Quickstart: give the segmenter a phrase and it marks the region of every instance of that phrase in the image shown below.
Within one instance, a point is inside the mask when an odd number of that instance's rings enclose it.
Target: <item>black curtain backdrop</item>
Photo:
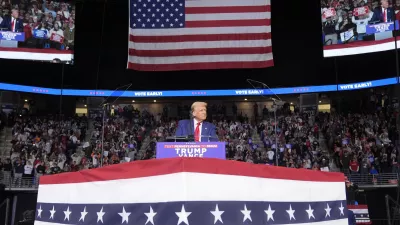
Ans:
[[[105,14],[103,44],[100,45],[104,0],[78,0],[76,4],[76,38],[75,65],[65,65],[65,76],[64,81],[65,87],[85,89],[114,89],[119,86],[129,83],[133,83],[132,89],[141,90],[148,89],[209,89],[242,88],[250,87],[244,79],[249,78],[263,81],[272,87],[277,87],[328,84],[354,82],[392,77],[396,76],[395,51],[390,51],[351,56],[336,57],[336,66],[334,58],[322,58],[322,38],[320,16],[320,6],[318,0],[304,1],[289,0],[285,1],[272,0],[272,38],[275,66],[270,68],[259,69],[214,70],[192,71],[155,72],[145,72],[126,70],[128,39],[128,0],[107,0]],[[38,62],[33,62],[14,60],[0,60],[1,71],[9,71],[0,76],[0,82],[17,83],[21,84],[60,88],[61,84],[61,65]],[[100,67],[97,71],[100,53]]]

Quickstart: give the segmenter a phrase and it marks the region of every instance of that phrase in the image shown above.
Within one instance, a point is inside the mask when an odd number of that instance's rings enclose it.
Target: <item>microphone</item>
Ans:
[[[200,135],[200,141],[202,137],[203,138],[204,137],[205,139],[206,137],[209,143],[211,141],[209,140],[213,137],[210,135]]]
[[[193,140],[195,139],[194,135],[193,124],[192,125],[193,121],[193,116],[191,112],[189,114],[189,119],[190,117],[188,125],[189,127],[188,131],[189,131],[188,135],[188,139]]]
[[[270,99],[277,105],[283,105],[284,103],[280,97],[272,91],[272,90],[269,86],[262,82],[256,80],[250,79],[246,79],[246,80],[254,89],[258,89],[253,84],[253,83],[257,83],[262,85],[264,90],[265,86],[276,98],[271,97]],[[277,132],[277,114],[276,116],[277,107],[274,107],[273,113],[274,112],[275,130],[275,135]],[[275,153],[277,156],[279,155],[278,150],[278,138],[276,134],[275,137],[275,145],[276,143]],[[276,157],[276,165],[278,165],[279,164],[278,157]],[[261,96],[265,98],[267,98],[262,94]]]
[[[101,150],[101,154],[100,167],[103,167],[103,163],[104,157],[103,158],[104,152],[104,141],[105,127],[106,107],[108,105],[109,105],[108,99],[111,97],[116,97],[116,99],[110,104],[114,104],[132,85],[132,83],[130,83],[125,85],[124,85],[115,89],[112,93],[103,100],[99,106],[100,108],[101,106],[103,110],[102,121],[102,127]],[[123,91],[118,91],[121,89]]]

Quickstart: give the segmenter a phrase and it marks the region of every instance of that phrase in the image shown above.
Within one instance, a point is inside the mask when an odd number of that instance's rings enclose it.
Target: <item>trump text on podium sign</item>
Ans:
[[[226,159],[225,150],[225,142],[215,142],[193,143],[183,143],[165,142],[161,142],[157,144],[157,158],[164,158],[187,157],[195,157],[214,158]]]

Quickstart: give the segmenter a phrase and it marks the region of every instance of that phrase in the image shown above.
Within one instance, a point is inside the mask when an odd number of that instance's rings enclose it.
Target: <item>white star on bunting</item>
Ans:
[[[182,222],[188,225],[189,225],[188,216],[192,213],[190,212],[186,212],[183,204],[182,207],[181,212],[175,212],[176,214],[179,218],[177,225],[181,224]]]
[[[286,211],[289,215],[290,219],[289,217],[290,221],[293,217],[294,220],[296,220],[294,216],[295,210],[292,209],[291,204],[289,210],[286,210]]]
[[[69,205],[66,211],[63,211],[65,215],[64,221],[67,220],[69,221],[70,214],[73,212],[69,211]]]
[[[311,207],[311,206],[310,204],[308,210],[305,211],[309,214],[308,215],[309,219],[311,219],[311,217],[315,219],[314,214],[313,216],[313,211],[314,211]]]
[[[102,221],[100,222],[105,223],[103,221],[103,217],[105,213],[104,211],[103,213],[103,206],[100,211],[101,212],[97,212],[97,215],[98,219],[97,217],[97,222]]]
[[[275,211],[276,210],[272,210],[270,205],[269,204],[268,210],[264,210],[267,215],[267,220],[268,222],[271,218],[273,222],[274,220],[273,215]]]
[[[85,216],[89,213],[86,211],[86,207],[85,205],[84,210],[85,211],[81,212],[81,216],[79,220],[80,222],[82,220],[84,223]]]
[[[223,223],[221,215],[225,212],[223,211],[219,211],[218,204],[216,204],[216,206],[215,211],[210,211],[214,216],[214,223],[215,225],[217,221],[221,221],[219,222]]]
[[[340,214],[340,215],[344,215],[344,208],[342,204],[342,202],[340,208],[339,206]]]
[[[331,208],[330,209],[329,204],[327,204],[327,208],[325,208],[326,213],[325,218],[329,216],[330,218],[330,214]]]
[[[54,204],[52,210],[50,210],[51,216],[50,214],[50,219],[54,219],[54,215],[56,211],[55,212],[54,206]]]
[[[124,223],[124,222],[128,223],[129,221],[129,214],[130,216],[131,212],[126,212],[124,207],[123,206],[123,211],[121,213],[117,213],[122,217],[122,222],[120,223]]]
[[[147,220],[145,224],[145,225],[149,222],[154,225],[154,217],[157,213],[156,211],[155,213],[150,205],[150,211],[147,213],[143,213],[147,216]]]
[[[251,215],[251,210],[248,210],[246,205],[244,205],[244,210],[241,210],[241,212],[244,216],[243,221],[244,223],[248,218],[251,222],[252,220],[251,216],[250,213]]]
[[[41,218],[41,214],[43,210],[42,211],[41,204],[39,210],[38,208],[38,213],[37,217],[40,218]]]

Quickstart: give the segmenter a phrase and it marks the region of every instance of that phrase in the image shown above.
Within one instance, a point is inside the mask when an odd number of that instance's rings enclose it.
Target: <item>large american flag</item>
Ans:
[[[130,14],[129,45],[128,68],[137,70],[152,71],[189,70],[235,68],[257,68],[273,66],[273,60],[271,40],[271,15],[270,0],[135,0],[130,0]]]
[[[92,170],[41,177],[38,194],[35,225],[83,224],[92,225],[100,224],[111,225],[125,224],[140,225],[248,225],[286,224],[348,225],[344,178],[343,174],[283,168],[214,159],[190,158],[176,158],[174,159],[150,160],[116,165]]]

